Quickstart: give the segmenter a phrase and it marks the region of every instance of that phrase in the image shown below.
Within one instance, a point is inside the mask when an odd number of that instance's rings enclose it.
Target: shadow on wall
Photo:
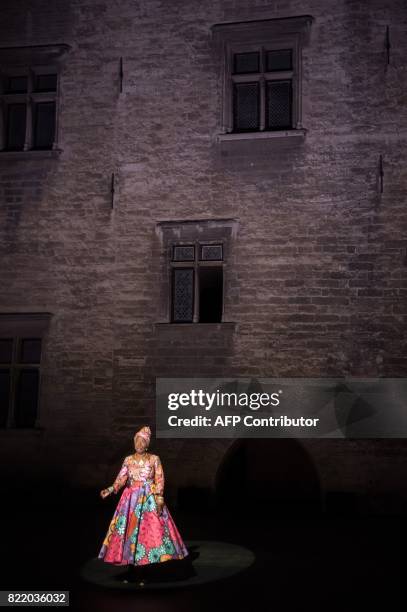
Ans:
[[[323,501],[319,479],[316,469],[309,455],[298,441],[290,439],[237,439],[226,453],[218,469],[215,484],[215,492],[216,506],[219,511],[230,512],[231,504],[235,513],[239,512],[243,514],[247,512],[247,504],[252,504],[260,511],[267,511],[267,515],[286,515],[323,514]]]

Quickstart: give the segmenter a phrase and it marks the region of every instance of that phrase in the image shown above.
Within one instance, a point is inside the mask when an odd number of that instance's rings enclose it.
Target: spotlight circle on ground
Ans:
[[[100,559],[94,558],[85,563],[80,572],[81,577],[86,581],[103,587],[124,590],[153,590],[163,588],[177,588],[204,584],[228,578],[250,567],[255,562],[255,555],[251,550],[235,544],[218,541],[189,540],[185,543],[193,559],[192,564],[196,575],[180,580],[174,580],[168,579],[160,581],[159,577],[149,583],[148,579],[143,588],[133,583],[124,583],[117,579],[118,575],[123,574],[127,566],[119,566],[107,563]],[[161,566],[167,563],[177,563],[177,561],[169,561],[153,565]]]

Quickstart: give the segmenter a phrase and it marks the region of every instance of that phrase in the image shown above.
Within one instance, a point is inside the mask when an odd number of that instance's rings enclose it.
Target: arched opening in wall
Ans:
[[[222,512],[233,512],[234,516],[247,513],[248,507],[255,507],[260,514],[264,510],[268,515],[285,515],[323,514],[323,505],[320,484],[316,469],[308,454],[300,443],[292,439],[240,439],[235,441],[226,453],[217,471],[215,482],[215,496],[217,509]]]

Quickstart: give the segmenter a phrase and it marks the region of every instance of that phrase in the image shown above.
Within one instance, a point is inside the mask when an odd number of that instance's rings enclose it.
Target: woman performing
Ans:
[[[164,473],[159,456],[147,452],[152,432],[148,426],[144,426],[134,436],[135,453],[126,457],[116,479],[112,485],[99,493],[103,499],[112,493],[116,494],[126,484],[118,503],[98,557],[109,563],[128,566],[128,574],[123,581],[137,581],[135,568],[172,560],[183,559],[189,554],[164,501]],[[139,585],[143,587],[145,579],[139,576]]]

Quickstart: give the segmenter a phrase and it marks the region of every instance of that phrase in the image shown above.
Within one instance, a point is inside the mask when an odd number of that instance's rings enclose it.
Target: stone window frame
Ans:
[[[0,428],[0,431],[33,431],[40,428],[41,412],[41,404],[42,372],[44,364],[44,348],[49,328],[51,313],[43,312],[45,313],[0,313],[0,339],[13,339],[13,354],[11,363],[0,363],[0,370],[11,369],[10,390],[10,395],[6,427]],[[39,373],[38,380],[38,390],[37,407],[35,423],[33,427],[16,427],[15,414],[16,376],[17,371],[24,368],[37,369]],[[27,339],[41,339],[41,357],[39,363],[32,364],[19,362],[17,356],[17,352],[21,345],[21,341]]]
[[[174,267],[194,267],[215,265],[223,268],[222,278],[223,286],[222,313],[221,322],[213,323],[218,325],[226,322],[227,315],[226,302],[226,294],[229,280],[227,273],[228,266],[232,265],[233,257],[233,248],[239,225],[239,219],[203,219],[199,220],[167,221],[157,222],[156,233],[159,239],[161,251],[160,263],[160,301],[159,322],[181,327],[186,324],[195,325],[208,325],[208,323],[200,323],[198,310],[199,304],[199,290],[196,272],[194,272],[194,293],[193,318],[192,322],[172,322],[172,276]],[[173,247],[183,245],[187,246],[194,244],[198,250],[196,253],[195,262],[185,262],[172,261]],[[200,260],[200,245],[222,244],[223,260]]]
[[[231,22],[215,24],[211,29],[217,57],[221,59],[220,81],[221,85],[221,93],[220,132],[217,136],[217,141],[251,140],[275,138],[296,138],[303,140],[307,131],[302,124],[302,49],[309,42],[310,30],[314,18],[310,15],[240,22]],[[278,77],[272,73],[267,73],[267,79],[289,77],[293,80],[292,129],[276,129],[270,130],[264,129],[264,119],[261,119],[261,130],[249,132],[233,132],[233,53],[256,51],[263,47],[272,50],[287,48],[293,49],[293,72],[279,72]]]
[[[0,159],[51,157],[57,156],[61,151],[58,144],[59,136],[60,90],[60,74],[70,46],[66,44],[52,44],[23,47],[6,47],[0,48]],[[34,149],[34,103],[55,101],[55,118],[54,141],[50,149]],[[24,103],[26,107],[26,125],[24,146],[22,150],[6,150],[7,116],[7,105],[12,103]],[[57,74],[56,92],[35,92],[33,84],[36,76],[49,73]],[[3,90],[3,83],[8,76],[27,76],[28,84],[27,93],[8,93]]]

